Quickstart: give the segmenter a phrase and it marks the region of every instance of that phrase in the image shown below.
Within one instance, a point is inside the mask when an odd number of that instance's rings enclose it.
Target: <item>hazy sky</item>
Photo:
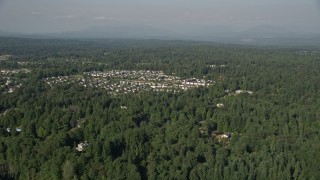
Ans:
[[[241,30],[263,25],[280,26],[296,31],[311,32],[320,32],[320,4],[318,0],[216,0],[0,0],[0,30],[5,31],[31,33],[71,31],[85,29],[92,26],[115,24],[130,24],[145,25],[159,27],[166,29],[176,30],[187,27],[191,28],[217,26],[226,26]]]

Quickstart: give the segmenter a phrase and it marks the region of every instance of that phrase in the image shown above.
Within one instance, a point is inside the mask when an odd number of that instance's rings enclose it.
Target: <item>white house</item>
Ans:
[[[86,141],[79,143],[77,147],[76,146],[76,150],[78,150],[80,152],[84,150],[84,148],[85,148],[90,144]]]

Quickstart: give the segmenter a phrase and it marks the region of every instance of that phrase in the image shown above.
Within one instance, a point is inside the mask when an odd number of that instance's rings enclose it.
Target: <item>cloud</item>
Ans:
[[[109,17],[103,16],[96,16],[92,18],[95,20],[100,21],[106,20],[107,21],[123,21],[123,20],[116,18]]]
[[[66,18],[69,19],[73,19],[79,17],[75,15],[67,15]]]
[[[52,18],[54,19],[75,19],[79,17],[80,16],[74,15],[67,15],[63,16],[56,16]]]
[[[38,16],[40,16],[42,14],[38,12],[31,12],[31,15]]]
[[[107,17],[103,16],[99,16],[92,18],[95,20],[104,20],[109,19]]]

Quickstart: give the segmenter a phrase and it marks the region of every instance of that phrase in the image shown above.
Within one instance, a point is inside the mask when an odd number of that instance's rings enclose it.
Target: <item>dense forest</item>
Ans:
[[[288,48],[270,47],[254,47],[195,42],[144,40],[71,40],[0,38],[0,179],[320,179],[320,55],[319,48],[315,47]],[[80,77],[85,72],[103,72],[113,70],[129,70],[133,71],[146,70],[158,72],[183,78],[198,78],[215,82],[208,86],[201,86],[178,92],[156,92],[148,91],[132,92],[114,95],[102,88],[84,86],[78,83],[67,82],[53,85],[46,83],[45,79],[56,77]]]

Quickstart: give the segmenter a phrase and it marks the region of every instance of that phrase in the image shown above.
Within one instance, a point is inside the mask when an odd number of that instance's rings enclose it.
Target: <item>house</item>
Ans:
[[[16,129],[15,127],[16,132],[21,132],[21,128],[17,127]],[[6,128],[7,132],[11,132],[11,129],[10,128]]]
[[[247,93],[251,95],[252,93],[253,95],[253,91],[243,90],[236,90],[235,93],[237,95],[244,93]]]
[[[207,132],[207,127],[203,126],[201,127],[199,127],[200,134],[203,135]]]
[[[212,133],[212,137],[216,139],[220,142],[223,141],[223,142],[227,142],[231,139],[232,133],[219,131],[215,131],[213,132]]]
[[[9,88],[8,93],[13,93],[14,92],[13,88]]]
[[[204,121],[200,121],[199,124],[201,124],[201,127],[199,127],[200,134],[203,135],[207,132],[208,128],[207,130],[206,122]]]
[[[90,144],[86,141],[79,143],[77,147],[75,149],[79,151],[80,152],[81,152]]]
[[[224,108],[224,104],[222,103],[218,103],[216,106],[219,108]]]
[[[121,109],[127,109],[127,106],[120,106]]]
[[[252,95],[253,93],[253,91],[247,91],[248,94]]]
[[[236,89],[235,94],[240,94],[246,92],[243,90],[237,90]]]

